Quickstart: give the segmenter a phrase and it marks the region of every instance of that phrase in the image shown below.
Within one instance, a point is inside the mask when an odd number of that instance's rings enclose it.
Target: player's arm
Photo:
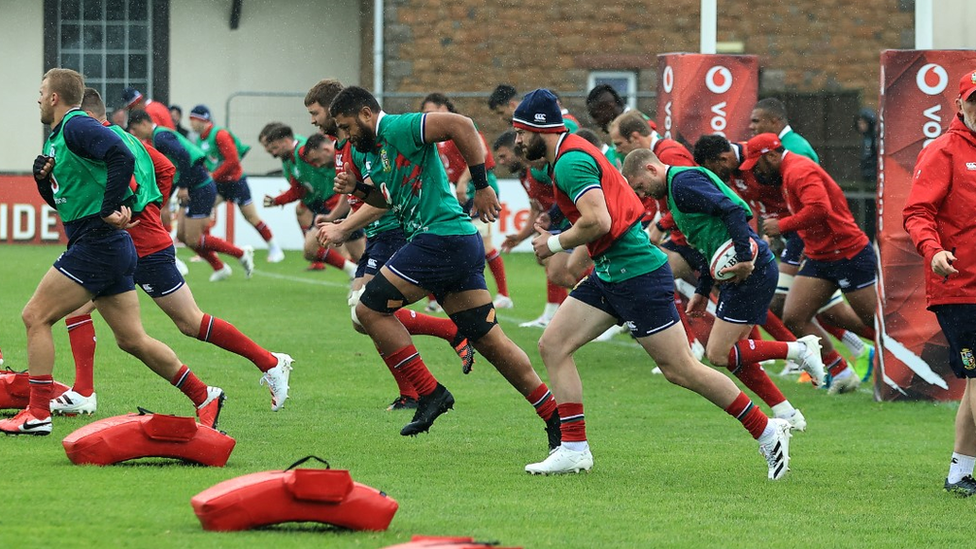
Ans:
[[[824,182],[819,175],[812,171],[801,175],[783,178],[783,184],[787,191],[795,195],[797,203],[802,205],[800,209],[789,216],[764,221],[764,229],[768,229],[770,222],[775,222],[780,234],[804,229],[808,229],[824,223],[830,211],[830,202]]]
[[[153,139],[153,145],[170,160],[175,167],[175,172],[181,176],[173,183],[178,189],[188,189],[191,176],[192,167],[190,155],[186,149],[178,139],[175,134],[165,131],[161,131],[156,133]]]
[[[150,144],[142,142],[153,163],[157,187],[160,191],[163,197],[163,204],[168,203],[173,186],[176,172],[176,168],[172,162],[160,151],[155,148]]]
[[[453,113],[429,113],[424,115],[421,125],[421,140],[426,143],[434,143],[447,140],[452,140],[466,163],[470,174],[470,182],[475,188],[473,212],[478,214],[483,222],[494,222],[496,214],[501,208],[496,194],[488,183],[485,165],[486,148],[471,118]]]
[[[361,206],[358,210],[348,217],[336,223],[320,223],[318,227],[318,232],[317,239],[320,245],[325,246],[341,244],[347,240],[350,234],[358,230],[363,228],[382,217],[387,211],[386,209],[374,207],[367,203]]]
[[[557,167],[559,174],[555,179],[559,181],[571,181],[575,183],[570,195],[581,215],[568,230],[557,235],[552,235],[538,225],[535,229],[541,234],[532,242],[538,258],[543,259],[565,249],[589,243],[607,234],[611,227],[611,218],[601,184],[599,169],[595,161],[584,153],[573,152],[566,155]]]
[[[107,168],[106,188],[99,215],[104,219],[121,210],[123,200],[133,174],[135,160],[133,155],[120,137],[91,117],[74,117],[65,124],[62,130],[67,147],[78,156],[105,163]]]
[[[302,185],[293,177],[289,176],[289,188],[285,191],[274,197],[269,195],[265,195],[263,203],[265,207],[280,206],[297,201],[304,197],[306,193],[306,188]]]
[[[224,161],[212,174],[214,181],[224,181],[228,180],[230,176],[241,169],[239,153],[233,138],[227,130],[221,129],[214,138],[218,149],[223,157]]]
[[[941,252],[947,252],[942,245],[936,218],[949,191],[952,181],[951,156],[940,150],[929,151],[924,148],[916,164],[911,188],[903,210],[903,225],[915,245],[918,252],[925,260],[926,264],[931,264],[934,256]]]
[[[334,208],[326,215],[320,217],[320,222],[331,223],[337,220],[345,218],[350,213],[351,209],[346,195],[339,195],[339,198]]]
[[[501,245],[501,251],[505,252],[509,252],[531,235],[535,233],[534,223],[525,223],[520,231],[515,234],[507,235]],[[542,211],[537,201],[530,198],[530,207],[527,219],[532,220],[536,220]]]

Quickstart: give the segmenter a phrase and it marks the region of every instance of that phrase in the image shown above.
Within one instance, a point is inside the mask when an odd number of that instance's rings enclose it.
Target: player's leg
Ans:
[[[238,185],[236,200],[240,211],[245,219],[256,229],[268,246],[268,261],[274,263],[281,262],[284,258],[284,253],[274,238],[271,229],[261,218],[251,197],[249,188],[247,185],[246,180],[242,180]]]
[[[89,302],[66,316],[65,321],[68,331],[69,341],[75,365],[75,377],[71,389],[51,400],[50,405],[51,412],[63,414],[93,414],[97,408],[97,396],[94,391],[93,380],[93,369],[96,344],[95,331],[91,315],[95,308],[93,302]]]
[[[317,240],[317,231],[310,231],[305,235],[305,239],[303,251],[305,260],[311,262],[319,262],[327,264],[344,271],[350,278],[354,278],[357,268],[357,264],[347,259],[335,249],[331,247],[322,247]]]

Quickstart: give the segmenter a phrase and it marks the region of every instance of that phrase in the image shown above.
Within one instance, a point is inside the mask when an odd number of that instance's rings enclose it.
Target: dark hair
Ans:
[[[504,147],[514,149],[516,138],[516,134],[514,130],[507,130],[498,136],[493,143],[493,151],[497,151],[499,148]]]
[[[616,119],[616,123],[619,134],[625,139],[629,139],[631,134],[635,132],[644,137],[650,137],[652,129],[649,123],[639,111],[629,111],[623,114]]]
[[[788,123],[788,118],[785,104],[781,100],[771,97],[758,101],[754,107],[754,109],[760,109],[764,111],[773,118],[778,119],[785,123]]]
[[[446,106],[449,112],[454,113],[458,113],[454,105],[451,101],[444,93],[434,92],[427,95],[421,102],[421,110],[423,105],[429,102],[439,106]]]
[[[508,84],[499,84],[490,95],[488,99],[488,105],[491,110],[493,110],[500,106],[507,104],[507,103],[518,95],[516,88]]]
[[[624,101],[615,89],[610,84],[602,83],[595,86],[589,93],[586,100],[586,105],[596,104],[604,94],[610,94],[612,97],[615,104],[623,109],[626,106]]]
[[[134,110],[129,113],[128,118],[128,125],[130,128],[133,124],[137,124],[147,122],[153,123],[152,119],[148,112],[144,110]]]
[[[720,155],[731,150],[731,144],[724,136],[716,134],[707,134],[702,136],[694,143],[694,160],[699,165],[704,165],[705,162],[718,159]]]
[[[592,130],[587,128],[579,128],[575,133],[589,142],[597,148],[601,148],[605,144],[600,138],[598,134]]]
[[[82,111],[89,111],[96,115],[96,117],[104,117],[106,113],[106,108],[104,102],[101,97],[99,92],[95,89],[90,87],[86,87],[85,86],[80,104]]]
[[[307,139],[305,146],[306,150],[314,149],[318,148],[327,140],[331,140],[329,137],[321,133],[316,132]]]
[[[343,89],[343,85],[337,80],[333,79],[323,79],[316,83],[306,94],[304,101],[306,107],[316,102],[323,107],[328,108],[335,97]]]
[[[334,119],[337,115],[350,116],[357,114],[362,108],[368,108],[374,112],[379,113],[381,109],[379,104],[371,93],[367,90],[361,87],[355,86],[350,86],[340,91],[333,100],[329,108],[330,114]]]
[[[172,112],[174,110],[178,112],[182,115],[183,111],[181,107],[176,104],[174,104],[169,106],[169,108]]]
[[[266,140],[271,140],[269,135],[279,127],[284,125],[283,123],[275,121],[276,122],[270,122],[264,126],[261,130],[258,135],[258,140],[263,143]]]
[[[294,134],[291,127],[282,123],[278,123],[269,129],[265,126],[268,130],[266,134],[266,140],[270,142],[285,138],[294,138]]]

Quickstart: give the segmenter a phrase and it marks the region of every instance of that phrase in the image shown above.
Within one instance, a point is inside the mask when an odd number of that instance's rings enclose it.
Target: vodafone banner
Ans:
[[[657,118],[658,132],[664,136],[679,141],[690,148],[701,135],[717,133],[725,136],[731,141],[746,141],[750,136],[748,128],[750,115],[758,97],[758,57],[750,55],[723,55],[680,53],[658,54]]]
[[[57,243],[66,244],[68,240],[64,237],[59,217],[56,212],[45,203],[38,193],[33,176],[14,176],[0,175],[0,243],[23,243],[28,244]]]
[[[880,260],[878,333],[879,367],[875,383],[875,397],[880,400],[913,399],[958,400],[962,395],[965,383],[953,375],[948,365],[948,347],[934,315],[926,309],[923,261],[902,226],[902,210],[911,186],[911,178],[918,153],[932,140],[942,134],[956,112],[954,101],[958,93],[958,79],[976,64],[976,51],[944,51],[886,50],[881,55],[879,134],[879,175],[877,213],[877,242]]]

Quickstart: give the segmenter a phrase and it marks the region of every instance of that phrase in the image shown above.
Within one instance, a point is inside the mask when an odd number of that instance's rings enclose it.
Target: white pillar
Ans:
[[[701,0],[700,46],[700,53],[707,54],[716,54],[717,15],[717,0]]]
[[[916,0],[915,5],[915,49],[920,50],[929,50],[934,48],[934,27],[933,0]]]

